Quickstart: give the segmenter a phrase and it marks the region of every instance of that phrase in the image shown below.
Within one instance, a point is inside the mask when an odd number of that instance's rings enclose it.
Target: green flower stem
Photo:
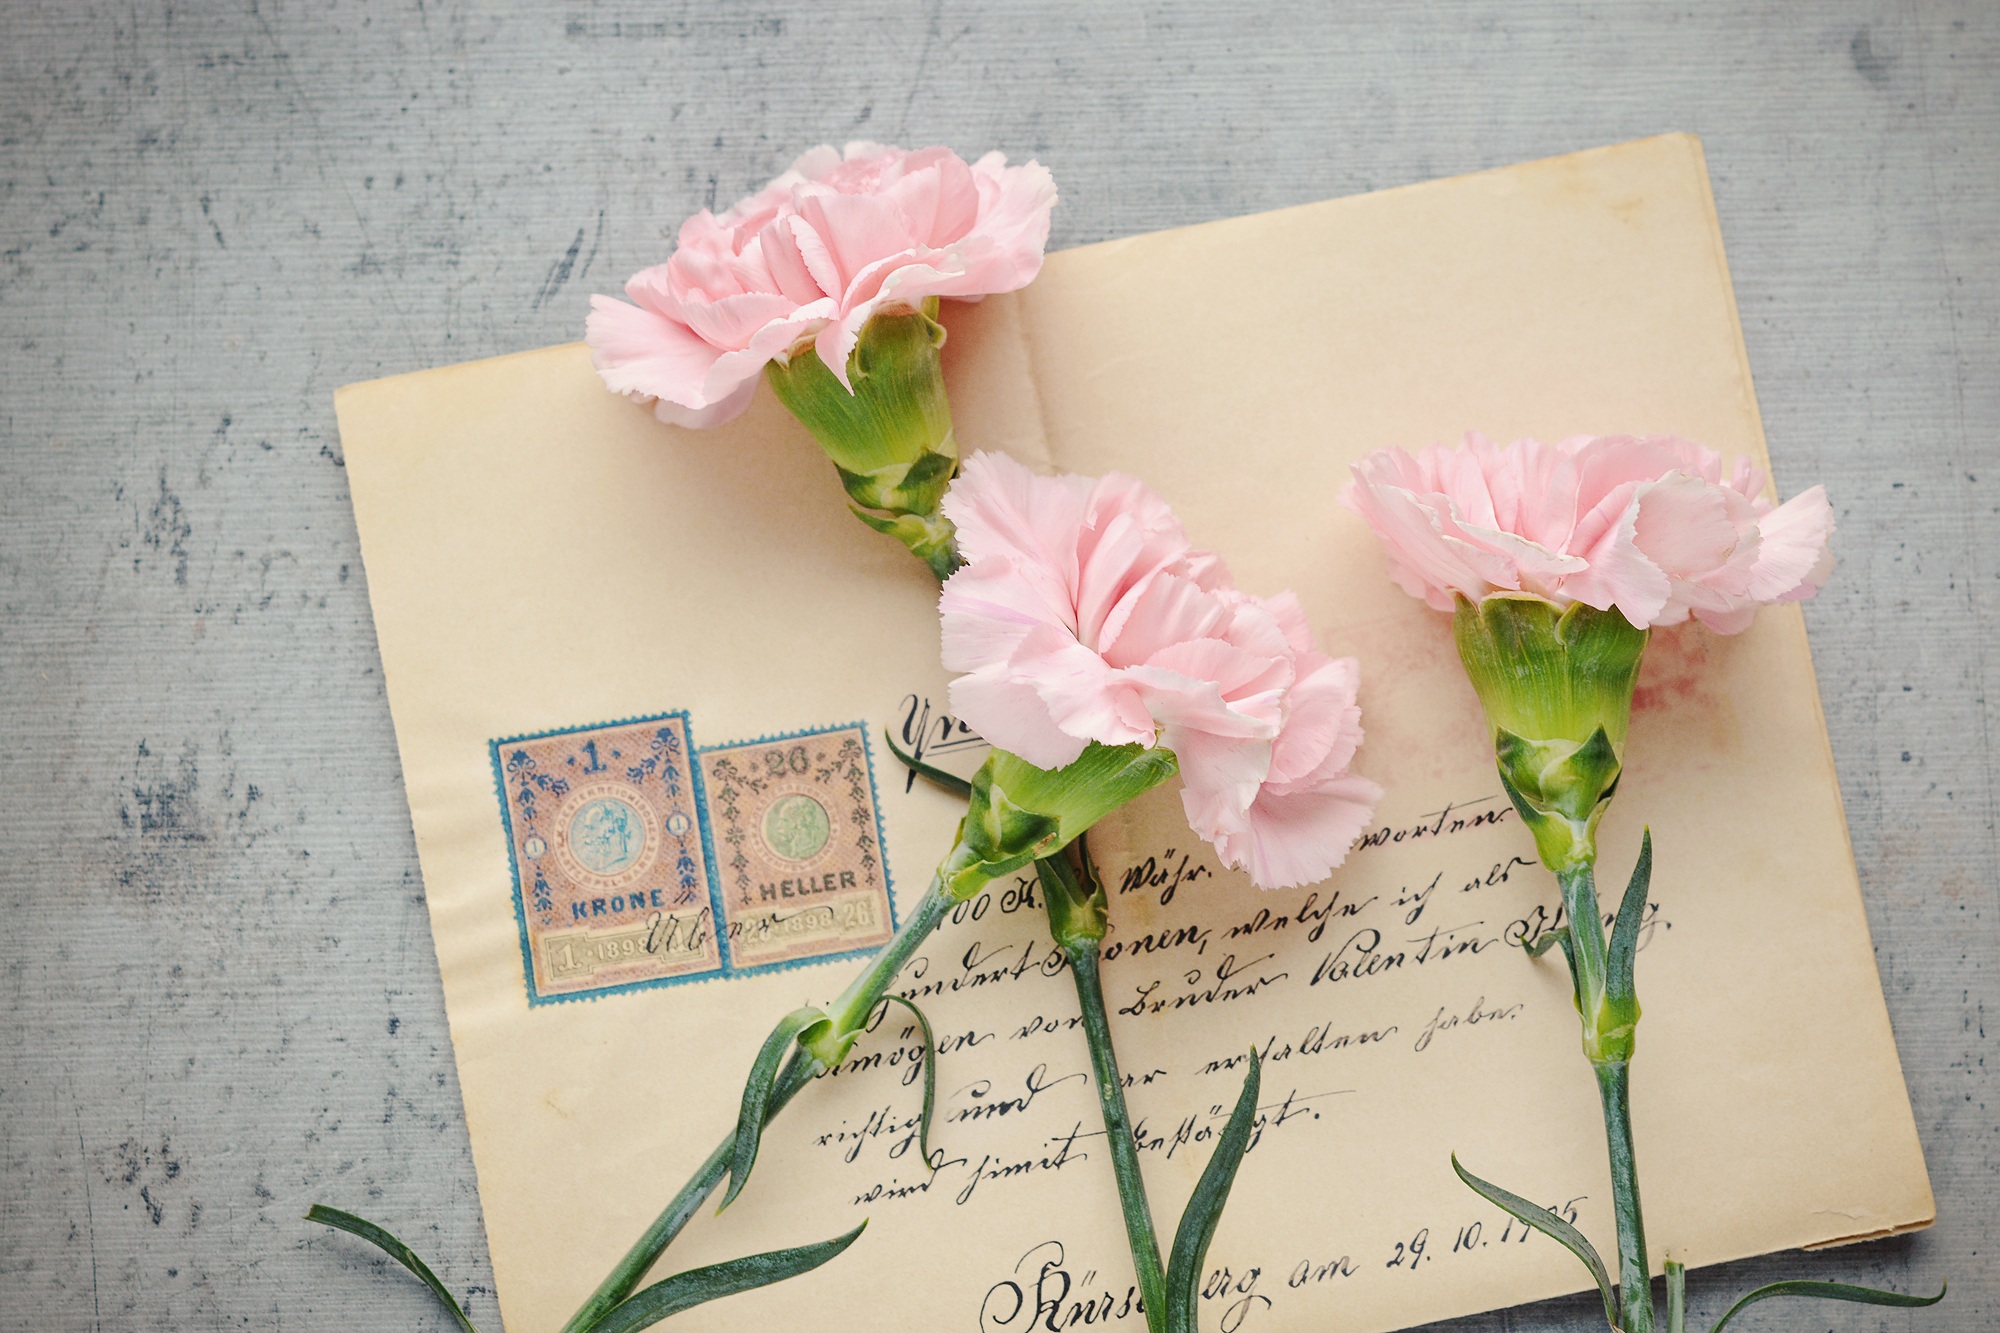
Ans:
[[[1685,1266],[1672,1259],[1668,1259],[1665,1264],[1668,1305],[1667,1321],[1669,1333],[1685,1333]]]
[[[1037,769],[1002,751],[992,753],[973,782],[972,803],[956,842],[925,894],[891,940],[813,1024],[800,1032],[792,1063],[781,1072],[764,1115],[765,1123],[799,1088],[786,1086],[796,1076],[800,1085],[843,1060],[912,953],[956,903],[972,898],[994,879],[1024,867],[1038,855],[1062,846],[1101,816],[1176,773],[1175,757],[1166,750],[1092,745],[1076,762],[1056,772]],[[705,1163],[562,1331],[582,1333],[630,1293],[730,1167],[736,1138],[734,1134]]]
[[[1629,1099],[1629,1062],[1614,1061],[1594,1064],[1602,1104],[1611,1172],[1619,1254],[1621,1323],[1625,1333],[1653,1333],[1654,1310],[1631,1127]]]
[[[1598,610],[1578,602],[1563,608],[1534,595],[1501,593],[1477,602],[1458,599],[1453,623],[1455,644],[1492,729],[1500,781],[1560,886],[1568,925],[1526,945],[1531,958],[1552,942],[1562,944],[1571,972],[1584,1052],[1597,1076],[1606,1128],[1620,1256],[1618,1323],[1624,1333],[1651,1333],[1655,1327],[1629,1114],[1629,1068],[1640,1011],[1633,980],[1633,962],[1652,860],[1649,834],[1608,942],[1594,880],[1597,826],[1618,786],[1634,691],[1649,631],[1634,625],[1617,609]]]
[[[1608,952],[1592,865],[1587,863],[1557,875],[1570,928],[1565,947],[1571,965],[1576,1005],[1583,1023],[1583,1052],[1593,1065],[1608,1059],[1630,1059],[1630,1027],[1621,1029],[1606,1000],[1609,983]]]
[[[678,1234],[712,1194],[728,1172],[735,1141],[733,1128],[562,1329],[562,1333],[584,1333],[608,1312],[631,1295]],[[849,1047],[916,948],[936,928],[952,905],[935,881],[892,939],[829,1010],[830,1029],[845,1032]],[[778,1074],[765,1115],[766,1124],[805,1086],[833,1063],[801,1047]]]
[[[1065,946],[1077,990],[1124,1220],[1149,1330],[1161,1333],[1166,1306],[1164,1269],[1142,1177],[1118,1064],[1107,1024],[1096,944]]]
[[[826,1010],[831,1023],[803,1037],[800,1043],[830,1069],[844,1058],[914,951],[932,933],[956,901],[944,892],[940,881],[935,875],[924,896],[890,941]]]
[[[1635,1004],[1621,1003],[1606,991],[1617,989],[1610,978],[1605,933],[1591,865],[1586,864],[1558,875],[1570,927],[1566,943],[1583,1031],[1583,1049],[1596,1074],[1606,1131],[1618,1239],[1621,1324],[1624,1333],[1653,1333],[1654,1313],[1630,1118],[1628,1075],[1637,1016]]]
[[[1146,1195],[1122,1080],[1110,1032],[1102,987],[1099,950],[1106,928],[1106,899],[1093,874],[1091,890],[1085,890],[1065,855],[1058,854],[1037,862],[1053,936],[1066,955],[1074,979],[1123,1216],[1149,1333],[1163,1333],[1167,1312],[1166,1279],[1156,1230]]]
[[[631,1295],[678,1234],[720,1184],[728,1170],[736,1135],[732,1129],[592,1294],[563,1327],[563,1333],[582,1333]],[[818,1061],[803,1051],[796,1052],[778,1076],[768,1104],[767,1122],[823,1070]]]

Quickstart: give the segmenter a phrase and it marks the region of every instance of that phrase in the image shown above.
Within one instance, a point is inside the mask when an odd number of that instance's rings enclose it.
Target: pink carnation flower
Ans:
[[[1748,627],[1758,606],[1813,596],[1831,573],[1832,509],[1820,485],[1776,506],[1763,496],[1766,475],[1742,458],[1726,476],[1720,454],[1675,437],[1574,437],[1551,445],[1527,438],[1502,447],[1471,433],[1462,447],[1378,451],[1356,464],[1342,500],[1368,522],[1388,550],[1390,573],[1404,590],[1447,612],[1458,594],[1476,602],[1497,591],[1525,591],[1561,605],[1579,601],[1602,611],[1615,607],[1639,629],[1682,623],[1692,614],[1716,631],[1733,634]]]
[[[1361,739],[1356,663],[1317,652],[1297,601],[1288,594],[1266,600],[1238,591],[1216,556],[1193,549],[1165,501],[1128,475],[1039,477],[1007,456],[981,453],[970,458],[944,502],[967,564],[948,580],[941,595],[945,667],[963,674],[952,684],[952,710],[992,743],[1046,769],[1073,762],[1088,743],[1164,745],[1179,759],[1188,821],[1230,867],[1245,867],[1259,886],[1280,887],[1324,879],[1364,828],[1381,789],[1347,770]]]
[[[839,151],[824,145],[803,154],[782,176],[718,216],[705,210],[683,224],[671,259],[635,275],[624,289],[632,304],[594,295],[585,332],[594,363],[610,389],[653,403],[660,419],[693,428],[719,424],[745,409],[764,365],[810,340],[827,366],[847,385],[847,361],[863,326],[878,309],[917,308],[930,296],[971,300],[1024,287],[1040,269],[1056,192],[1049,173],[1035,162],[1008,168],[1004,155],[992,152],[970,165],[943,147],[913,151],[858,141]]]

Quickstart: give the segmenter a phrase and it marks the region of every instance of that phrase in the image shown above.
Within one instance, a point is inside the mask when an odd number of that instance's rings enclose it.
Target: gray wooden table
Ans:
[[[1672,129],[1703,134],[1780,485],[1825,481],[1840,510],[1840,573],[1807,612],[1884,984],[1938,1197],[1939,1224],[1921,1236],[1698,1275],[1702,1311],[1757,1279],[1798,1274],[1954,1291],[1935,1312],[1765,1305],[1744,1327],[1988,1329],[2000,1323],[2000,1099],[1988,1024],[2000,1024],[1995,698],[2000,653],[2000,7],[1915,0],[1704,6],[1513,3],[1279,8],[1250,4],[484,4],[6,3],[0,17],[0,721],[6,792],[0,825],[0,1329],[440,1328],[424,1293],[298,1216],[311,1200],[338,1200],[401,1224],[486,1320],[496,1320],[465,1132],[330,400],[341,383],[577,338],[588,294],[663,256],[680,217],[758,186],[804,144],[859,136],[1039,156],[1063,186],[1053,243],[1064,246],[1442,176]],[[1465,1329],[1602,1327],[1581,1298],[1462,1322]]]

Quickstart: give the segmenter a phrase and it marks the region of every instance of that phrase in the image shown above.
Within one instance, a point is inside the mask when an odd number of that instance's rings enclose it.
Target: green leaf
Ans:
[[[1580,1231],[1550,1211],[1474,1175],[1464,1168],[1453,1153],[1451,1160],[1454,1171],[1467,1186],[1520,1221],[1552,1237],[1578,1257],[1589,1270],[1597,1285],[1604,1304],[1607,1321],[1614,1329],[1618,1327],[1617,1305],[1610,1276],[1601,1257]]]
[[[893,511],[883,514],[858,503],[849,503],[850,512],[871,529],[894,538],[925,562],[940,581],[949,578],[962,563],[957,553],[955,528],[948,519],[938,513],[906,513]]]
[[[885,727],[884,734],[885,742],[896,759],[906,767],[943,789],[957,796],[969,798],[974,787],[970,781],[929,764],[903,751],[896,743],[893,737]]]
[[[1665,1270],[1668,1304],[1668,1333],[1685,1333],[1685,1265],[1669,1258],[1665,1263]]]
[[[884,515],[856,503],[850,503],[849,507],[854,516],[875,531],[903,540],[907,545],[911,536],[922,532],[922,521],[910,516]]]
[[[1587,818],[1595,808],[1612,798],[1622,772],[1621,760],[1604,727],[1598,726],[1580,748],[1558,762],[1546,778],[1559,778],[1558,791],[1562,803],[1558,807],[1577,819]]]
[[[1523,945],[1524,950],[1530,959],[1538,958],[1554,945],[1561,943],[1567,952],[1569,945],[1567,927],[1562,927],[1553,931],[1545,932],[1532,942]]]
[[[374,1244],[421,1280],[450,1312],[463,1333],[479,1333],[468,1315],[433,1271],[414,1251],[387,1230],[354,1214],[315,1203],[305,1215],[304,1219],[348,1232]]]
[[[885,997],[885,1004],[892,1002],[902,1004],[916,1019],[923,1037],[923,1057],[924,1089],[920,1125],[920,1150],[926,1166],[934,1172],[941,1167],[943,1159],[941,1150],[934,1161],[929,1137],[934,1119],[937,1051],[932,1028],[925,1014],[914,1002],[902,995],[890,994]]]
[[[1563,766],[1560,759],[1550,760],[1547,747],[1530,742],[1502,729],[1496,732],[1495,750],[1497,771],[1506,795],[1534,839],[1542,864],[1559,875],[1596,861],[1595,831],[1609,798],[1608,790],[1599,793],[1599,803],[1580,818],[1573,819],[1562,811],[1580,803],[1584,790],[1569,782],[1557,771],[1550,784],[1558,794],[1553,796],[1541,785],[1550,764],[1559,771]],[[1569,741],[1550,743],[1557,750],[1569,748]]]
[[[1247,1076],[1233,1112],[1179,1222],[1168,1265],[1166,1327],[1168,1333],[1197,1333],[1201,1270],[1254,1125],[1261,1076],[1258,1055],[1252,1047]]]
[[[1920,1297],[1842,1283],[1807,1280],[1791,1280],[1773,1283],[1750,1292],[1738,1300],[1713,1327],[1710,1333],[1718,1333],[1739,1312],[1749,1305],[1769,1298],[1786,1296],[1837,1300],[1855,1303],[1904,1308],[1928,1307],[1941,1301],[1947,1292],[1944,1285],[1934,1297]]]
[[[980,831],[985,840],[984,845],[999,849],[1000,856],[987,858],[996,862],[1011,857],[1033,859],[1045,850],[1051,850],[1060,845],[1060,816],[1025,807],[1015,802],[1004,787],[994,782],[982,793],[987,799],[974,805],[974,812],[981,815]],[[1019,859],[1014,868],[1026,862]]]
[[[1087,896],[1093,900],[1103,902],[1107,900],[1102,878],[1089,847],[1088,831],[1079,833],[1074,841],[1079,878]]]
[[[973,778],[969,806],[955,847],[937,873],[948,894],[957,902],[971,898],[992,881],[1062,849],[1101,818],[1178,773],[1178,762],[1170,750],[1136,745],[1109,746],[1091,742],[1071,764],[1052,770],[1039,768],[1004,750],[994,749]]]
[[[1614,922],[1607,957],[1605,995],[1612,1002],[1635,1004],[1634,966],[1640,926],[1647,904],[1652,862],[1652,847],[1649,827],[1643,834],[1641,851]]]
[[[1580,992],[1577,988],[1579,975],[1575,941],[1569,926],[1563,926],[1543,934],[1532,943],[1522,946],[1530,959],[1538,958],[1552,946],[1560,945],[1567,962],[1572,982],[1572,990],[1581,1009]]]
[[[1057,822],[1052,849],[1065,845],[1106,815],[1176,775],[1179,763],[1169,750],[1131,745],[1113,746],[1091,743],[1069,765],[1053,770],[1038,768],[1004,750],[994,750],[975,780],[975,809],[982,784],[1005,798],[1008,810],[1038,814]],[[1026,847],[1026,840],[1016,840],[1007,850]]]
[[[632,1333],[700,1304],[803,1274],[828,1262],[848,1248],[867,1226],[866,1220],[851,1231],[832,1240],[755,1255],[683,1272],[640,1290],[587,1328],[587,1333]]]
[[[814,1024],[826,1021],[825,1013],[816,1008],[806,1007],[794,1011],[781,1020],[764,1042],[745,1085],[730,1168],[730,1185],[716,1212],[726,1209],[747,1182],[758,1151],[768,1103],[779,1067],[795,1039]]]
[[[1573,995],[1581,1012],[1581,994],[1576,939],[1567,929],[1560,934],[1559,941],[1572,979]]]

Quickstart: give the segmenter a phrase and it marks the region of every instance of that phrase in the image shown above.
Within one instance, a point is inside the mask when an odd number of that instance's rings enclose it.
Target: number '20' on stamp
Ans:
[[[874,948],[887,941],[894,926],[866,728],[857,724],[696,751],[685,711],[654,717],[505,738],[490,745],[513,872],[513,892],[528,998],[536,1004],[791,965]]]
[[[732,965],[739,969],[816,959],[874,948],[888,942],[894,930],[871,758],[864,725],[855,725],[707,748],[700,754],[719,872],[721,917]]]

